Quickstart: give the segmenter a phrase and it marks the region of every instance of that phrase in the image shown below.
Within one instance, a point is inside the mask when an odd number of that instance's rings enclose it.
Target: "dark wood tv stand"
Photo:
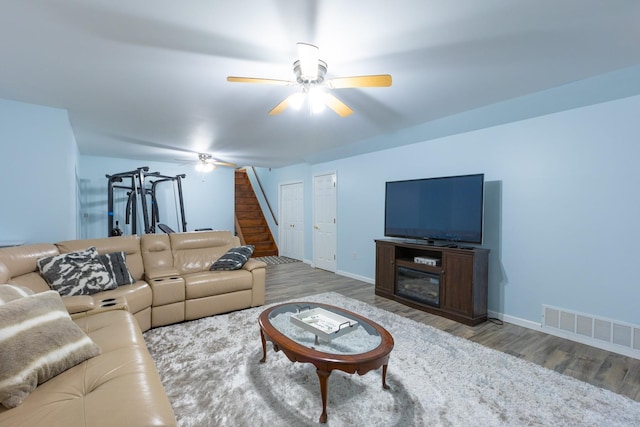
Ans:
[[[490,250],[482,248],[463,249],[418,243],[407,242],[399,240],[384,239],[376,241],[376,265],[375,294],[397,301],[411,307],[448,318],[469,325],[476,325],[487,320],[488,255]],[[397,281],[399,266],[404,271],[424,272],[436,281],[439,277],[439,304],[432,304],[413,298],[398,294]],[[437,260],[438,265],[432,266],[414,262],[414,257],[425,257]]]

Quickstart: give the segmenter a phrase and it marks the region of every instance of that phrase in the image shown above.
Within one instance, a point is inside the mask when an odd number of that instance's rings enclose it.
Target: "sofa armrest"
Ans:
[[[96,305],[94,300],[92,296],[86,295],[78,295],[74,296],[68,296],[61,298],[69,314],[74,314],[89,311],[95,309]]]
[[[264,262],[259,260],[254,259],[250,259],[241,267],[245,270],[250,271],[250,272],[257,268],[264,268],[268,265]]]
[[[262,261],[254,259],[250,259],[244,264],[243,269],[251,272],[253,285],[252,287],[251,306],[254,307],[264,305],[265,301],[266,271],[267,264]]]

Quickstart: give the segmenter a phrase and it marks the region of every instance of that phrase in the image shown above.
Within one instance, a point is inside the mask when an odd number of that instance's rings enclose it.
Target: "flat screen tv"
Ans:
[[[385,236],[413,239],[423,239],[435,241],[459,242],[481,244],[483,228],[484,174],[467,175],[387,182],[385,194]]]

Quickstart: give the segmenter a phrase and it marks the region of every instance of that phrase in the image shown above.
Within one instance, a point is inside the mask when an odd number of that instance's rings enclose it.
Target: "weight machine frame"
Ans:
[[[182,190],[182,179],[186,178],[185,174],[170,176],[163,175],[158,172],[149,172],[149,167],[145,166],[131,171],[118,173],[111,175],[107,174],[108,184],[108,236],[114,235],[114,213],[113,209],[114,199],[114,189],[128,190],[125,216],[127,225],[131,219],[132,229],[132,234],[137,234],[137,218],[138,198],[141,207],[144,224],[143,233],[148,234],[155,234],[159,219],[159,214],[156,196],[156,186],[163,182],[176,182],[180,209],[180,220],[182,227],[182,231],[187,232],[187,227]],[[147,196],[151,197],[151,209],[147,204]],[[150,181],[150,189],[147,185],[147,178],[158,178]],[[128,186],[123,183],[126,178],[130,181]]]

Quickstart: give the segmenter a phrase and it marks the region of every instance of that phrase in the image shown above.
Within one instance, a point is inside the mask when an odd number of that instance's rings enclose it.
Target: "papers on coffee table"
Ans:
[[[290,317],[291,322],[327,341],[336,338],[354,330],[359,322],[321,308],[312,309],[293,314]]]

